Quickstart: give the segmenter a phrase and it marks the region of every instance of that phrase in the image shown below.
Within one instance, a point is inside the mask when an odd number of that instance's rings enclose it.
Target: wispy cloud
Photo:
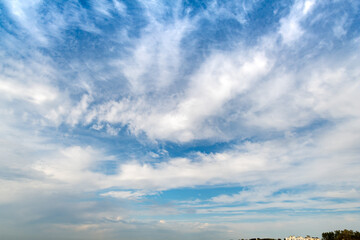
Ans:
[[[0,230],[6,238],[22,238],[39,239],[50,234],[59,239],[66,235],[80,238],[167,239],[210,239],[264,236],[283,237],[290,234],[318,234],[331,228],[357,227],[359,204],[360,89],[358,12],[360,5],[356,2],[301,0],[291,2],[247,1],[83,1],[50,2],[40,1],[3,1],[0,5],[0,130]]]

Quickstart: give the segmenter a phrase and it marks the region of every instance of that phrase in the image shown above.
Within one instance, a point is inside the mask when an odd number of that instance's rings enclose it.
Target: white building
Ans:
[[[321,240],[317,237],[312,237],[308,236],[304,237],[298,236],[299,237],[294,236],[290,236],[285,239],[287,240]]]

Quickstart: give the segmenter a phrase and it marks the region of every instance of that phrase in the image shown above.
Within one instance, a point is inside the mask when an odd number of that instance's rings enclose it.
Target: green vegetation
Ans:
[[[351,230],[344,229],[346,230],[338,230],[331,232],[326,232],[322,233],[322,240],[360,240],[360,232]]]

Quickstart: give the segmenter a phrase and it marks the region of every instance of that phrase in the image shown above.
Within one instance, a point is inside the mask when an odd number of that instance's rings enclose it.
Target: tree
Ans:
[[[326,232],[322,233],[322,240],[335,240],[335,233],[333,232]]]
[[[326,232],[322,233],[322,240],[360,240],[360,232],[351,230],[343,229],[345,230],[337,230],[333,232]]]

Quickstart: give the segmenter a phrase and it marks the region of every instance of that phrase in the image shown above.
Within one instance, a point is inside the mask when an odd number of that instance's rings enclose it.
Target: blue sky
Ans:
[[[91,0],[84,1],[0,0],[0,237],[6,239],[88,239],[233,239],[257,237],[283,238],[289,235],[310,235],[320,237],[322,232],[345,228],[358,230],[360,220],[360,2],[356,0],[231,1]]]

